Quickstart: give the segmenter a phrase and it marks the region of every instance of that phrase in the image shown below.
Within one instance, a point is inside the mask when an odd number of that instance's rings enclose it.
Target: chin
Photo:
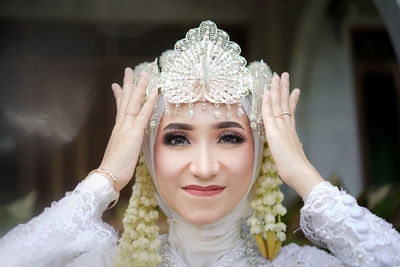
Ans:
[[[197,211],[195,212],[191,211],[184,215],[186,215],[187,216],[182,216],[183,214],[181,215],[185,220],[193,224],[200,225],[208,225],[217,222],[222,219],[225,215],[220,212],[213,210],[206,210],[204,211]]]

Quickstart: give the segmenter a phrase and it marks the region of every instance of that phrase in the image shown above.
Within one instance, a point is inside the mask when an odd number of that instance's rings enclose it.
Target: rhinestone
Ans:
[[[244,112],[241,106],[239,106],[237,113],[238,116],[241,117],[243,116]]]
[[[171,112],[170,109],[169,104],[167,103],[165,111],[165,114],[169,117]]]
[[[193,103],[190,103],[189,106],[189,118],[192,118],[194,115],[193,107]]]
[[[174,112],[175,116],[179,116],[180,114],[180,104],[178,104],[180,103],[176,104]]]
[[[221,113],[218,108],[219,108],[219,104],[215,104],[215,109],[214,113],[215,117],[219,118],[221,115]]]

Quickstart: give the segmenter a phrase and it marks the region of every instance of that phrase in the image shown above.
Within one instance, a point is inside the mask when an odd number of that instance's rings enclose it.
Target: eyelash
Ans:
[[[166,145],[177,146],[182,145],[186,145],[191,143],[188,140],[187,135],[183,132],[169,132],[171,133],[166,133],[163,137],[163,143]],[[182,138],[185,143],[176,143],[176,140],[178,138]],[[173,143],[174,141],[175,143]]]
[[[163,142],[165,145],[176,146],[186,145],[190,144],[186,133],[182,132],[169,132],[171,133],[166,133],[163,137]],[[233,144],[239,144],[244,143],[245,139],[241,134],[234,132],[224,132],[219,135],[218,139],[218,143],[221,143],[226,144],[224,143]]]
[[[219,141],[217,142],[222,143],[239,144],[243,143],[245,140],[245,139],[241,134],[234,132],[223,132],[219,137]],[[228,141],[223,141],[224,138],[229,138],[234,140]]]

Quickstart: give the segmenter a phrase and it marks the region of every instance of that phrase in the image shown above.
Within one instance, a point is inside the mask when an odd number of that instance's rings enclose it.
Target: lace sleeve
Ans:
[[[52,203],[51,208],[46,208],[42,214],[34,218],[27,223],[19,225],[0,239],[0,266],[110,266],[113,249],[117,239],[115,230],[101,220],[101,215],[111,201],[116,198],[116,193],[106,178],[98,174],[92,174],[79,184],[73,192],[68,192],[60,201]]]
[[[389,223],[371,213],[368,209],[358,206],[356,200],[351,196],[332,185],[328,182],[322,182],[312,189],[312,190],[305,199],[305,204],[301,211],[300,225],[307,238],[319,245],[328,248],[334,255],[342,260],[346,265],[353,266],[400,266],[400,235]]]

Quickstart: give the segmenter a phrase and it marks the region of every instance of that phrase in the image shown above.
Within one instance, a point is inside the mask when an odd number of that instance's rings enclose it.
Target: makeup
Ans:
[[[187,193],[195,196],[204,197],[208,197],[215,196],[223,192],[225,188],[224,186],[212,185],[205,187],[194,185],[189,185],[181,188],[187,192]]]

